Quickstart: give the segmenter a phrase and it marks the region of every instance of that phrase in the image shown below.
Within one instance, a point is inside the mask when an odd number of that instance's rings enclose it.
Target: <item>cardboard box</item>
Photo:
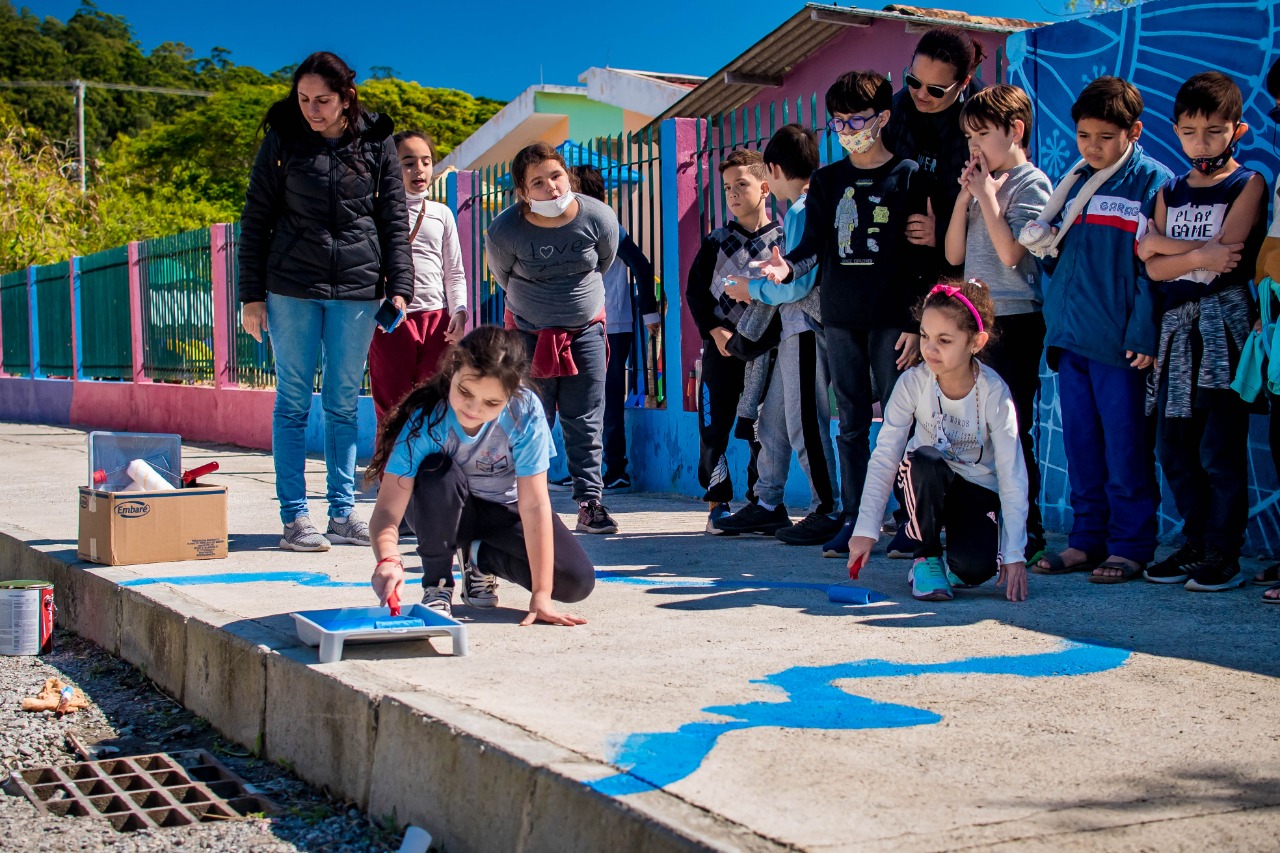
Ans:
[[[204,486],[172,491],[129,492],[107,492],[85,487],[79,489],[79,531],[78,554],[81,559],[108,565],[115,565],[226,558],[228,553],[227,487],[223,486]]]

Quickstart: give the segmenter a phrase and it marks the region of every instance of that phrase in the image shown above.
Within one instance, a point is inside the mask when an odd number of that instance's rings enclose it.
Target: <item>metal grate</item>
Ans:
[[[159,753],[138,756],[11,771],[10,782],[42,812],[59,816],[86,816],[106,818],[117,831],[183,826],[209,821],[238,819],[253,813],[277,811],[277,807],[205,750],[193,750],[171,754]]]

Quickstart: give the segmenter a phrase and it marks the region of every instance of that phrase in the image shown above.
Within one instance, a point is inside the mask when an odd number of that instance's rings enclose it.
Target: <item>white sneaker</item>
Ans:
[[[441,579],[435,587],[425,587],[422,603],[427,609],[446,617],[452,618],[452,606],[453,588],[447,585],[446,579]]]
[[[303,514],[295,517],[294,521],[284,525],[279,547],[284,549],[302,552],[322,552],[330,549],[330,542],[312,523],[308,515]]]
[[[368,525],[353,512],[346,516],[338,518],[330,517],[325,537],[331,542],[337,544],[349,544],[371,546],[371,539]]]
[[[485,609],[495,608],[498,604],[497,590],[498,586],[497,578],[491,574],[484,573],[477,565],[479,544],[478,540],[467,548],[459,547],[457,551],[458,562],[462,572],[462,600],[469,606]]]

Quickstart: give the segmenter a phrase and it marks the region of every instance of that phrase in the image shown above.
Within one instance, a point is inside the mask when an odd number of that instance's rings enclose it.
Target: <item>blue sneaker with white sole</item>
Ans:
[[[953,595],[947,575],[947,571],[942,557],[917,558],[908,574],[908,580],[911,585],[913,599],[924,601],[936,601],[951,600]]]

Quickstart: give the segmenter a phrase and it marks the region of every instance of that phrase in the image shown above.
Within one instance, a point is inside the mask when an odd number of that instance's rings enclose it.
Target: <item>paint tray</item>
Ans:
[[[444,636],[451,637],[453,656],[467,655],[466,626],[419,604],[403,609],[401,617],[392,617],[388,607],[361,607],[308,611],[292,613],[299,639],[308,646],[319,647],[319,662],[329,663],[341,660],[344,643],[384,643]]]
[[[143,459],[177,489],[182,489],[181,437],[176,434],[165,434],[95,431],[87,435],[88,463],[88,487],[103,491],[114,492],[124,490],[132,480],[127,471],[128,466],[134,459]],[[106,479],[100,483],[95,483],[94,471],[101,471]]]

